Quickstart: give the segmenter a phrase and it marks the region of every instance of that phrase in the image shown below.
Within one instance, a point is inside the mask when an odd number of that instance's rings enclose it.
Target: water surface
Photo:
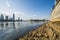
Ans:
[[[44,23],[45,22],[39,21],[41,22],[33,22],[28,21],[24,22],[0,22],[0,40],[15,40],[16,39],[27,32],[32,30],[39,26],[40,25]]]

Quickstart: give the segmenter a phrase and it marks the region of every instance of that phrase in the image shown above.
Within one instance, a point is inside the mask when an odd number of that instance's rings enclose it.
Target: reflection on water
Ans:
[[[8,28],[9,28],[11,25],[14,30],[15,28],[15,22],[12,22],[12,24],[9,22],[0,22],[0,31]]]
[[[3,30],[4,26],[4,23],[2,22],[0,23],[1,27],[0,29]]]
[[[15,32],[16,27],[15,26],[15,22],[13,22],[13,28]]]
[[[6,25],[7,28],[8,26],[8,22],[7,21],[5,25]]]
[[[3,40],[14,40],[14,39],[19,37],[19,36],[24,34],[26,32],[34,29],[40,25],[44,23],[45,22],[0,22],[0,39]],[[13,36],[13,37],[12,38],[12,36]]]
[[[22,29],[26,27],[35,25],[36,24],[43,23],[41,22],[0,22],[0,31],[3,31],[7,29],[13,28],[14,30],[14,31],[19,28],[23,28]]]

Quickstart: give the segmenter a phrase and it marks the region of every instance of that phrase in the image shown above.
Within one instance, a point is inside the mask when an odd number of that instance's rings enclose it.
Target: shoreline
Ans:
[[[60,39],[59,36],[60,38],[60,33],[58,32],[60,32],[59,28],[60,30],[59,23],[57,22],[48,22],[46,23],[41,25],[35,29],[27,33],[18,39],[21,40],[55,40]],[[55,25],[55,26],[54,27],[54,25]],[[53,26],[53,27],[52,28],[52,26]],[[57,26],[59,27],[56,27]],[[57,30],[57,28],[58,28],[58,29]]]
[[[35,30],[36,28],[35,29],[29,31],[24,34],[17,39],[18,40],[19,40],[19,38],[24,36],[28,34],[30,32]],[[42,25],[46,24],[44,23],[40,25],[37,27],[37,28],[42,26]]]
[[[18,38],[17,40],[18,40],[24,36],[30,33],[30,32],[34,31],[40,27],[43,28],[41,27],[47,23],[43,23],[45,24],[40,25],[36,28],[32,30],[27,32],[23,35]]]

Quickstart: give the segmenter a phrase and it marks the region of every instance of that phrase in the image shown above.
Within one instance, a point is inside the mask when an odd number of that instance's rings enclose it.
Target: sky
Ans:
[[[8,15],[6,16],[12,17],[12,14],[16,14],[15,15],[16,20],[19,16],[20,18],[21,19],[25,19],[23,20],[32,19],[49,19],[51,10],[54,4],[54,1],[56,0],[0,0],[0,15],[3,14],[4,16]]]

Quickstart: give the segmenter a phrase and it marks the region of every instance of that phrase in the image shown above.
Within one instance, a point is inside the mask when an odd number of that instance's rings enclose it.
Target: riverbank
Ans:
[[[35,29],[31,31],[19,38],[19,40],[60,40],[60,22],[48,22],[44,24]]]

